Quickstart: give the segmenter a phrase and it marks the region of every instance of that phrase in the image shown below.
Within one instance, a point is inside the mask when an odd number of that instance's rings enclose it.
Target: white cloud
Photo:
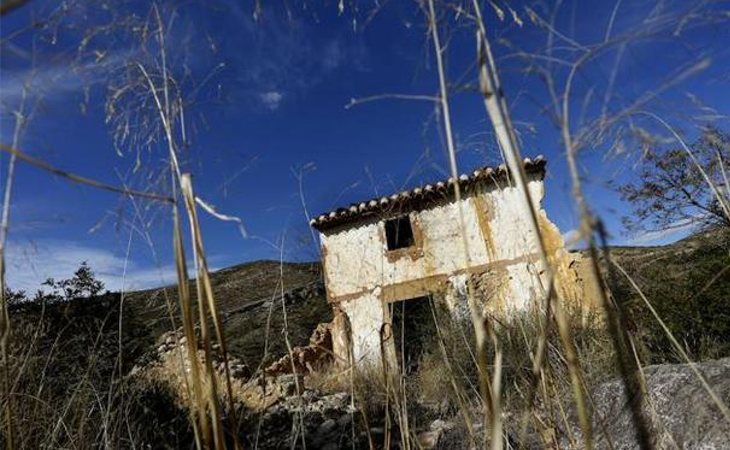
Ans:
[[[325,80],[345,65],[358,70],[364,70],[367,51],[356,35],[342,29],[326,34],[307,18],[283,14],[275,8],[265,8],[261,21],[254,21],[249,10],[240,6],[241,2],[230,2],[231,14],[241,32],[234,35],[227,35],[221,43],[222,47],[230,47],[232,62],[228,67],[233,77],[232,87],[246,97],[265,104],[269,109],[275,109],[280,105],[282,98],[272,94],[286,94],[287,99],[297,98]]]
[[[279,108],[284,97],[284,94],[278,91],[270,91],[260,94],[259,98],[263,105],[270,110],[274,111]]]
[[[666,229],[660,230],[639,232],[631,237],[626,243],[626,245],[640,246],[644,245],[661,244],[669,243],[686,236],[695,229],[700,220],[697,218],[690,218],[680,220],[668,225]]]
[[[8,246],[7,263],[7,271],[8,285],[15,290],[21,289],[31,294],[37,290],[42,282],[48,278],[65,279],[71,276],[82,261],[86,261],[109,290],[116,291],[123,288],[128,291],[148,288],[171,284],[176,280],[174,264],[157,267],[153,265],[143,265],[131,259],[125,262],[125,257],[108,250],[97,248],[71,241],[49,239],[32,242],[23,242],[11,241]]]
[[[2,69],[0,80],[0,91],[2,91],[2,103],[4,108],[11,111],[17,108],[24,95],[28,97],[27,102],[32,104],[34,99],[43,99],[47,101],[51,101],[71,95],[82,93],[84,88],[107,80],[108,74],[128,60],[133,53],[127,50],[119,50],[95,62],[72,66],[66,61],[62,63],[48,63],[35,67],[23,69]]]

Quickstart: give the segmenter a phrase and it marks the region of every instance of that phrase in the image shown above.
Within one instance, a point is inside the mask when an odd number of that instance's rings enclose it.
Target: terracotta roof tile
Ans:
[[[351,204],[350,206],[336,209],[332,211],[318,215],[309,222],[311,226],[321,231],[349,223],[358,221],[376,214],[387,213],[396,209],[400,212],[415,208],[420,204],[440,198],[451,192],[455,181],[451,176],[448,180],[426,185],[391,195]],[[495,182],[507,178],[508,172],[506,165],[502,164],[496,167],[484,167],[474,171],[471,175],[463,174],[458,177],[459,184],[462,188],[490,180]],[[541,154],[533,159],[525,158],[523,164],[527,173],[537,173],[544,177],[546,161]]]

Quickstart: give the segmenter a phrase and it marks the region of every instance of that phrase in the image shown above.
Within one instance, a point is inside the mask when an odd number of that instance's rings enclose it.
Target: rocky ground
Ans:
[[[364,418],[349,391],[314,387],[308,377],[319,377],[331,370],[325,357],[319,356],[316,368],[294,364],[298,374],[291,374],[291,359],[285,358],[254,374],[242,361],[234,357],[229,360],[233,382],[234,401],[245,431],[242,435],[250,446],[267,449],[300,448],[323,449],[384,447],[385,431],[382,422],[376,419],[365,426]],[[646,380],[646,402],[643,408],[655,449],[730,449],[730,420],[725,420],[715,398],[725,405],[730,404],[730,358],[694,364],[668,364],[649,366],[643,369]],[[625,396],[621,380],[615,379],[596,386],[592,391],[593,425],[596,449],[639,449],[634,422]],[[584,444],[575,412],[569,411],[569,428],[559,423],[547,437],[531,430],[524,436],[519,436],[521,412],[510,410],[506,404],[503,415],[506,445],[522,448],[583,448]],[[154,361],[134,369],[131,376],[165,381],[173,387],[182,409],[185,392],[181,378],[180,356],[185,342],[184,337],[170,333],[161,338]],[[470,440],[461,416],[457,414],[419,424],[413,431],[414,441],[423,449],[453,449],[470,447]],[[294,352],[302,355],[315,348],[328,345],[326,324],[322,324],[310,338],[310,345],[296,348]],[[476,420],[471,425],[476,443],[484,437],[482,420]],[[392,448],[400,448],[397,429],[391,429]],[[222,384],[223,370],[222,361],[215,360],[215,367]],[[475,410],[472,417],[480,417],[479,411]]]
[[[674,448],[687,449],[730,449],[730,415],[727,409],[721,411],[715,399],[724,405],[730,405],[730,357],[695,364],[694,368],[688,364],[668,364],[648,366],[644,370],[646,381],[646,400],[643,410],[655,448],[666,449]],[[630,409],[624,395],[623,383],[618,379],[597,386],[592,395],[594,405],[593,424],[596,436],[596,449],[640,449]],[[576,427],[573,431],[576,440],[574,444],[581,448],[582,440],[579,431]],[[564,445],[570,445],[567,438],[562,441]],[[708,383],[703,385],[698,374]]]
[[[243,426],[240,434],[250,447],[269,449],[298,447],[332,449],[351,447],[354,443],[360,445],[365,441],[354,426],[359,412],[354,406],[350,394],[346,392],[325,392],[307,385],[304,373],[291,373],[292,366],[276,361],[271,367],[254,374],[239,358],[230,357],[228,361],[232,383],[232,390],[236,411]],[[130,376],[135,384],[157,386],[161,382],[174,393],[175,401],[182,412],[185,408],[187,391],[181,374],[189,370],[185,352],[186,339],[179,333],[168,333],[162,337],[153,357],[131,371]],[[220,387],[224,385],[224,364],[218,352],[213,364]],[[322,344],[323,326],[312,337],[313,344]],[[296,347],[292,353],[306,354],[312,346]],[[199,355],[202,362],[203,354],[201,349]],[[295,368],[303,367],[295,363]],[[313,369],[311,365],[305,371]]]

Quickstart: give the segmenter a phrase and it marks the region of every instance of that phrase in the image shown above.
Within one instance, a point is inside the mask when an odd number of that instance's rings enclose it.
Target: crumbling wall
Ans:
[[[324,366],[328,365],[333,359],[333,345],[332,334],[333,322],[328,323],[320,323],[313,332],[310,337],[308,346],[299,346],[292,348],[290,352],[264,369],[265,374],[271,376],[276,376],[293,373],[298,374],[303,374],[312,373]]]
[[[340,370],[346,370],[352,365],[352,332],[350,322],[348,316],[341,309],[338,305],[335,305],[334,317],[332,321],[331,331],[332,335],[332,349],[335,365]]]
[[[504,317],[535,305],[543,290],[540,277],[546,272],[540,267],[537,242],[524,218],[522,200],[516,187],[482,184],[464,196],[461,202],[467,248],[465,253],[459,217],[459,203],[448,201],[409,213],[415,239],[415,246],[388,252],[383,220],[376,219],[322,233],[321,241],[328,300],[346,315],[351,331],[352,363],[372,362],[380,360],[382,324],[389,322],[387,303],[435,293],[443,294],[446,303],[455,315],[469,314],[465,299],[467,282],[472,282],[478,296],[488,313]],[[579,302],[581,297],[575,285],[576,275],[558,230],[548,219],[540,205],[544,194],[543,182],[539,176],[533,176],[528,182],[528,190],[536,207],[551,262],[557,266],[557,285],[560,292]]]
[[[379,296],[379,288],[375,292],[364,294],[359,297],[351,298],[338,304],[341,309],[348,317],[351,330],[352,363],[356,365],[366,362],[380,362],[381,346],[380,334],[383,326],[387,319],[386,310]],[[337,355],[337,359],[342,359]]]

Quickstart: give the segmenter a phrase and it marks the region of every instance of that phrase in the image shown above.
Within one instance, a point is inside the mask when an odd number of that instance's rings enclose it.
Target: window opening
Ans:
[[[393,250],[410,247],[414,245],[415,241],[411,224],[410,217],[407,215],[385,221],[385,230],[388,250]]]

